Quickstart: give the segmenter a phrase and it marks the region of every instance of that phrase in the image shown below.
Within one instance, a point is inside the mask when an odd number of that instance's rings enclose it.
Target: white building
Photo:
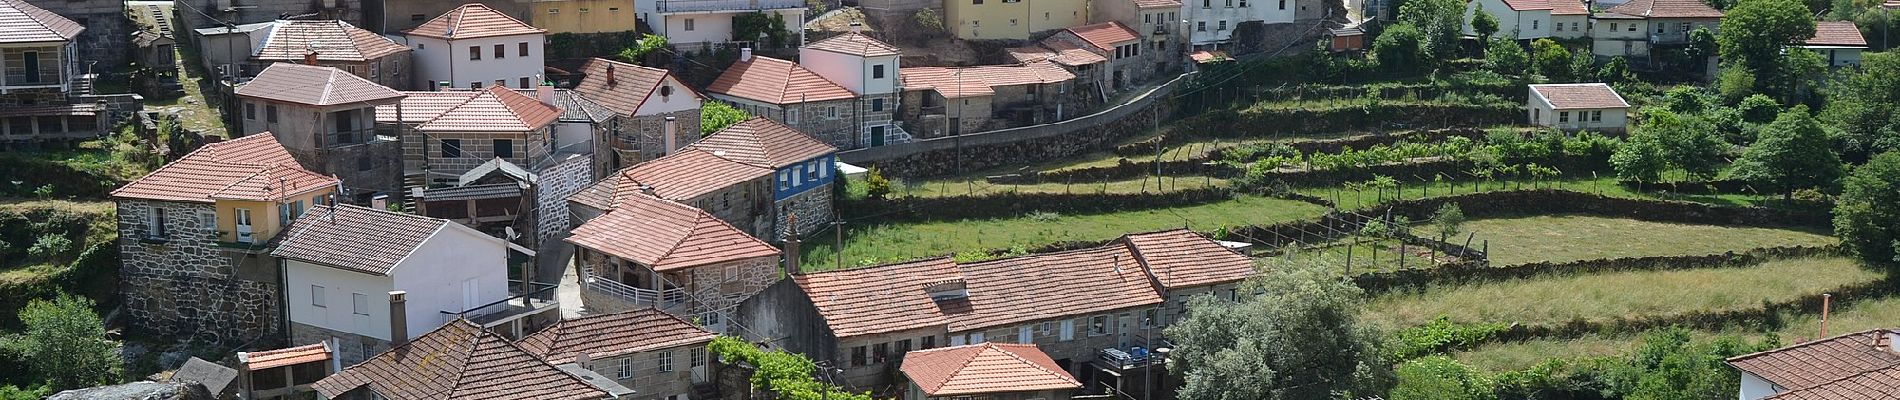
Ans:
[[[741,14],[759,12],[778,15],[785,21],[787,30],[798,36],[791,45],[802,43],[806,4],[804,0],[654,0],[636,2],[636,8],[639,13],[639,19],[646,22],[658,35],[667,36],[669,44],[682,48],[701,48],[720,43],[736,41],[751,42],[760,38],[734,38],[733,18]]]
[[[1816,52],[1826,58],[1832,67],[1859,66],[1861,62],[1861,53],[1869,46],[1853,21],[1817,21],[1814,35],[1803,43],[1802,47]]]
[[[1627,111],[1630,106],[1615,90],[1603,83],[1583,83],[1579,84],[1551,84],[1529,85],[1530,92],[1527,104],[1532,125],[1551,127],[1566,130],[1622,131],[1627,128]]]
[[[286,310],[292,343],[330,342],[335,344],[344,365],[354,364],[390,347],[393,342],[407,341],[463,316],[490,329],[517,321],[527,316],[558,308],[549,300],[516,306],[510,294],[507,266],[510,245],[503,240],[446,220],[348,205],[314,206],[285,231],[272,255],[281,259]]]
[[[900,50],[896,47],[854,31],[849,33],[811,43],[799,49],[800,65],[814,73],[841,86],[858,96],[859,134],[858,147],[869,147],[908,140],[908,134],[901,133],[892,122],[901,92],[901,85],[898,74],[900,66]]]
[[[1740,378],[1738,398],[1742,400],[1779,399],[1891,399],[1900,383],[1900,332],[1890,329],[1872,329],[1792,345],[1787,347],[1728,358],[1725,362],[1738,371]]]
[[[403,33],[397,40],[413,50],[414,75],[420,80],[413,86],[433,90],[445,86],[479,89],[490,86],[503,86],[520,89],[529,89],[540,83],[539,77],[544,71],[544,45],[546,31],[532,26],[480,3],[470,3],[454,9]]]
[[[1571,38],[1588,37],[1591,31],[1590,13],[1589,5],[1579,0],[1550,0],[1550,36],[1557,38]]]
[[[1175,29],[1187,29],[1189,44],[1197,50],[1215,50],[1222,44],[1230,43],[1235,28],[1239,23],[1247,21],[1260,21],[1269,24],[1294,22],[1299,5],[1297,0],[1184,0],[1179,13],[1185,27],[1164,27],[1171,31]],[[1176,20],[1171,11],[1169,20]]]
[[[1520,40],[1527,40],[1550,37],[1550,26],[1553,8],[1550,2],[1545,0],[1476,0],[1466,4],[1464,35],[1478,35],[1470,23],[1479,10],[1491,14],[1500,24],[1496,36]]]

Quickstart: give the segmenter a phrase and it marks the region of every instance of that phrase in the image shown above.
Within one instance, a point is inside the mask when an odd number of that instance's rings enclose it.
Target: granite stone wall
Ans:
[[[337,339],[336,347],[337,355],[342,365],[348,366],[356,364],[391,348],[391,342],[384,340],[348,332],[337,331],[315,326],[293,322],[289,324],[291,345],[307,345]]]
[[[132,36],[138,29],[134,22],[126,16],[125,2],[117,0],[64,0],[60,1],[33,1],[34,5],[75,21],[86,28],[78,37],[77,44],[80,74],[86,73],[88,62],[98,62],[90,68],[93,73],[106,74],[120,71],[129,61],[135,47],[131,42]]]
[[[775,219],[776,230],[778,234],[761,238],[768,241],[777,242],[784,240],[785,235],[793,231],[788,220],[791,215],[797,215],[798,219],[795,231],[800,236],[810,235],[824,229],[826,225],[833,221],[833,182],[812,188],[807,191],[778,202],[779,211]]]
[[[570,214],[566,198],[580,191],[594,181],[591,157],[583,156],[574,156],[540,168],[537,174],[535,199],[536,215],[534,238],[538,251],[547,251],[546,246],[564,245],[554,240],[568,231]]]
[[[241,343],[277,333],[279,320],[278,294],[280,287],[274,259],[260,254],[248,254],[242,249],[222,247],[216,242],[215,211],[211,204],[133,200],[120,200],[117,210],[121,252],[121,294],[133,330],[157,336],[187,338],[204,342]],[[163,238],[148,238],[148,215],[154,208],[165,209],[168,234]]]

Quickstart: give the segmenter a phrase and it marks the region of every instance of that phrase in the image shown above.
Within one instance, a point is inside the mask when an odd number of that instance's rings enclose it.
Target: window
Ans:
[[[494,51],[494,59],[504,59],[506,54],[505,49],[505,45],[499,44],[493,45]]]
[[[616,373],[616,377],[623,380],[633,378],[634,374],[634,369],[631,357],[614,360]]]
[[[1579,31],[1580,24],[1576,22],[1572,22],[1570,26],[1570,31]]]
[[[981,343],[985,342],[985,333],[981,332],[976,332],[969,334],[969,343],[974,344]]]
[[[889,355],[889,343],[877,343],[872,346],[872,363],[882,363],[886,362]]]
[[[338,112],[333,114],[335,117],[334,121],[336,130],[335,136],[333,139],[333,144],[348,144],[357,142],[353,134],[356,129],[355,112],[353,111]]]
[[[366,295],[361,293],[352,293],[352,302],[353,314],[366,316],[369,314],[368,309],[368,299]]]
[[[850,366],[863,366],[868,365],[866,362],[867,350],[865,346],[857,346],[852,348],[851,353]]]
[[[1206,22],[1204,21],[1199,21],[1196,23],[1197,29],[1195,30],[1199,31],[1204,32],[1206,31]]]
[[[410,18],[411,18],[412,21],[423,21],[427,18],[425,14],[412,14]]]
[[[1632,32],[1636,32],[1638,28],[1636,23],[1632,23],[1628,26],[1627,31]]]
[[[779,190],[789,190],[790,175],[790,171],[780,171],[778,174],[778,186]]]
[[[687,18],[682,21],[684,31],[694,31],[696,27],[696,20],[692,18]]]
[[[920,339],[920,349],[929,349],[935,347],[935,335],[931,336],[925,336]]]
[[[707,350],[703,347],[695,347],[689,351],[690,367],[701,367],[707,365]]]
[[[1046,21],[1051,19],[1051,15],[1049,12],[1045,12],[1044,16]]]
[[[1217,31],[1223,31],[1227,29],[1227,21],[1223,20],[1222,21],[1218,21],[1218,26]]]
[[[256,108],[254,103],[248,103],[248,102],[244,104],[245,120],[256,120]]]
[[[268,105],[265,107],[266,111],[266,123],[277,123],[279,119],[278,116],[278,111],[276,105]]]
[[[1570,120],[1570,113],[1567,111],[1559,112],[1559,123],[1568,123]]]
[[[147,237],[161,239],[168,237],[168,222],[165,209],[161,208],[152,208],[148,216],[148,226]]]
[[[493,141],[494,153],[495,156],[501,158],[514,158],[514,147],[511,139],[496,139]]]
[[[326,298],[327,298],[326,289],[324,286],[316,285],[311,285],[311,298],[312,306],[322,308],[327,307],[327,303]]]
[[[838,108],[835,106],[829,106],[827,110],[827,117],[832,118],[838,118]]]
[[[469,60],[481,60],[481,56],[482,50],[481,46],[469,46]]]
[[[1017,343],[1028,344],[1033,342],[1033,334],[1031,326],[1026,325],[1018,328]]]
[[[1249,5],[1246,0],[1240,0],[1239,3],[1239,7],[1244,8],[1248,7]]]
[[[954,347],[964,345],[966,337],[962,335],[951,335],[949,345]]]
[[[794,168],[790,170],[791,174],[791,184],[796,185],[803,181],[802,176],[802,171],[794,167]]]
[[[1211,8],[1211,0],[1203,0],[1203,7],[1204,9],[1209,8]]]
[[[737,278],[739,274],[739,269],[737,265],[729,265],[724,268],[724,279],[729,281],[733,280]],[[724,193],[728,195],[731,193]]]
[[[1602,118],[1602,110],[1596,110],[1591,112],[1591,116],[1590,118],[1591,122],[1601,122]]]
[[[789,107],[786,111],[786,120],[787,124],[798,124],[798,109],[789,109]]]
[[[549,8],[548,10],[548,14],[558,14],[559,11],[558,8]],[[416,14],[419,16],[422,14]]]
[[[441,139],[441,147],[440,156],[443,158],[457,158],[461,156],[460,139]]]
[[[875,112],[879,112],[884,110],[884,99],[880,98],[876,98],[872,100],[871,111]]]
[[[1661,34],[1666,32],[1666,24],[1662,23],[1657,23],[1656,26],[1656,32],[1657,34]]]
[[[581,13],[589,13],[591,10],[588,8],[579,8],[578,12],[579,11]]]
[[[531,78],[527,77],[520,77],[519,80],[519,87],[522,89],[529,89],[533,88]]]
[[[493,83],[495,87],[502,88],[503,88],[507,87],[505,79],[496,79]]]
[[[872,79],[883,79],[885,76],[885,65],[874,65],[872,71]]]
[[[1089,318],[1089,336],[1099,336],[1108,334],[1108,315],[1096,315]]]
[[[1612,31],[1617,31],[1618,29],[1618,23],[1614,22],[1611,22],[1609,26],[1609,30]]]
[[[1278,9],[1283,10],[1287,9],[1286,8],[1286,0],[1280,0],[1278,4]]]
[[[1533,20],[1532,23],[1532,29],[1538,29],[1541,21],[1537,20]]]
[[[1142,321],[1141,326],[1144,328],[1148,328],[1155,327],[1160,325],[1158,309],[1154,308],[1142,310]]]
[[[823,179],[828,177],[828,171],[830,167],[828,160],[821,160],[816,162],[818,165],[818,172],[817,174],[818,178]]]
[[[1692,24],[1690,23],[1685,22],[1680,24],[1681,32],[1687,33],[1688,32],[1693,29],[1692,28]]]
[[[981,5],[983,4],[983,0],[972,0],[972,4],[975,5]]]
[[[610,7],[609,9],[610,13],[618,13],[620,10],[620,8],[616,7]]]
[[[1224,3],[1224,7],[1228,8],[1232,8],[1234,5],[1234,0],[1225,0]]]
[[[473,81],[469,83],[470,89],[478,90],[483,88],[483,83],[479,81]]]
[[[664,351],[658,353],[658,366],[659,372],[673,372],[673,351]]]
[[[1071,319],[1060,320],[1059,340],[1064,341],[1069,341],[1074,339],[1075,327],[1075,320]]]
[[[720,313],[716,311],[710,311],[700,315],[700,321],[702,326],[707,326],[718,325],[722,323],[722,317]]]
[[[529,57],[529,42],[518,42],[517,46],[518,52],[517,52],[519,57]]]

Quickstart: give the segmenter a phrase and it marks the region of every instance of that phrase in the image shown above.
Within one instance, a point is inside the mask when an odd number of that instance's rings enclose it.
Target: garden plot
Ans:
[[[1475,233],[1474,247],[1487,240],[1491,265],[1513,265],[1540,261],[1561,262],[1617,257],[1699,255],[1775,246],[1821,246],[1837,243],[1836,239],[1821,234],[1785,229],[1682,224],[1575,215],[1472,220],[1464,225],[1463,231]]]

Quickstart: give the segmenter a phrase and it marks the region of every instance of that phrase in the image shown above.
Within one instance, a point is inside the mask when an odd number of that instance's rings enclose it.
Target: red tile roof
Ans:
[[[209,144],[138,179],[112,192],[114,198],[211,203],[216,199],[272,201],[335,186],[338,181],[302,169],[283,146],[267,131],[237,139]]]
[[[450,40],[513,35],[544,34],[546,30],[537,28],[480,3],[469,3],[451,10],[414,28],[403,32],[408,35],[436,38]]]
[[[1804,42],[1809,46],[1832,46],[1867,47],[1868,43],[1862,35],[1855,23],[1851,21],[1816,21],[1815,26],[1815,34]]]
[[[696,141],[686,148],[702,150],[723,158],[760,167],[776,169],[804,162],[814,158],[837,152],[837,149],[806,134],[778,122],[759,117],[754,117],[730,126]]]
[[[1724,13],[1699,0],[1633,0],[1607,9],[1606,11],[1650,18],[1721,18]]]
[[[1069,42],[1056,40],[1046,40],[1037,45],[1006,49],[1016,60],[1023,62],[1030,62],[1046,60],[1071,67],[1106,62],[1107,58]]]
[[[581,354],[590,359],[600,359],[642,352],[705,344],[715,338],[714,334],[676,316],[650,308],[617,313],[593,315],[563,320],[516,342],[524,350],[556,365],[574,362]]]
[[[779,256],[779,250],[755,238],[698,208],[635,192],[622,197],[614,210],[591,220],[574,229],[566,241],[579,246],[637,262],[661,272],[754,258]]]
[[[479,92],[462,103],[445,110],[433,119],[423,123],[415,128],[421,131],[474,131],[481,132],[496,131],[519,132],[530,131],[546,127],[560,117],[561,110],[515,90],[499,86],[492,86]]]
[[[900,370],[926,394],[933,397],[1071,389],[1079,389],[1083,386],[1034,344],[1010,344],[982,343],[971,345],[913,351],[904,355]]]
[[[325,343],[313,344],[265,351],[244,353],[243,358],[247,361],[244,366],[247,370],[254,371],[284,366],[329,360],[331,356],[331,351]]]
[[[0,43],[19,43],[71,41],[86,28],[76,22],[22,0],[0,0]]]
[[[1892,336],[1900,333],[1884,329],[1872,329],[1811,341],[1777,349],[1733,357],[1726,360],[1729,365],[1785,388],[1798,389],[1823,384],[1865,372],[1900,366],[1900,353],[1896,353],[1890,340]]]
[[[774,173],[773,169],[739,162],[718,156],[711,152],[693,149],[684,149],[670,155],[638,164],[620,171],[623,176],[616,187],[614,198],[617,203],[627,196],[639,192],[638,187],[644,186],[652,187],[657,197],[675,201],[690,201],[725,188],[769,176]]]
[[[711,93],[722,94],[771,104],[780,105],[856,98],[855,94],[844,88],[791,61],[755,55],[752,60],[736,62],[722,73],[705,91]]]
[[[1590,12],[1586,4],[1578,0],[1549,0],[1550,7],[1552,15],[1589,15]]]
[[[1077,76],[1049,61],[1027,62],[1022,65],[1002,65],[965,67],[966,75],[979,77],[990,86],[1006,86],[1055,83],[1073,80]]]
[[[1550,10],[1553,8],[1549,1],[1545,0],[1503,0],[1508,7],[1515,11]]]
[[[1140,37],[1137,32],[1116,21],[1111,21],[1067,28],[1066,30],[1104,52],[1113,52],[1116,46],[1126,44],[1133,41],[1139,41]]]
[[[590,207],[599,210],[612,210],[616,202],[614,198],[619,187],[625,179],[625,175],[619,172],[615,172],[602,179],[591,184],[567,198],[567,201]]]
[[[1831,382],[1785,392],[1763,398],[1763,400],[1826,400],[1849,399],[1889,399],[1900,398],[1900,367],[1888,367],[1845,377]]]
[[[1124,240],[1132,245],[1136,253],[1163,286],[1173,288],[1199,286],[1240,281],[1255,274],[1252,259],[1229,249],[1198,233],[1185,229],[1176,229],[1165,231],[1125,235]]]
[[[1531,90],[1537,93],[1549,101],[1555,110],[1576,109],[1628,108],[1629,104],[1612,88],[1606,84],[1600,83],[1580,83],[1576,84],[1544,84],[1530,85]]]
[[[803,47],[807,48],[865,57],[894,56],[901,54],[899,48],[862,34],[851,32],[810,43]]]
[[[925,289],[930,284],[952,279],[960,279],[960,272],[951,257],[930,259],[871,267],[800,274],[792,277],[812,302],[835,336],[839,338],[945,326],[947,321],[938,303],[931,299]]]
[[[234,91],[239,96],[315,106],[328,106],[352,104],[375,105],[394,103],[404,97],[402,93],[333,67],[317,66],[289,63],[275,63],[266,68],[255,77]]]
[[[965,74],[960,74],[961,69],[938,67],[906,67],[900,69],[899,75],[904,90],[932,90],[947,98],[963,98],[993,96],[995,93],[983,79]]]
[[[358,389],[367,389],[391,400],[435,399],[606,399],[610,394],[537,358],[498,335],[485,331],[466,320],[458,319],[435,330],[312,384],[311,388],[326,398],[337,398]]]
[[[472,98],[483,93],[479,91],[455,90],[446,91],[410,91],[402,92],[405,96],[399,103],[400,107],[393,105],[381,105],[376,108],[376,118],[378,123],[392,123],[399,122],[411,124],[420,124],[434,119],[450,109],[467,102]]]
[[[319,205],[312,208],[286,228],[271,255],[281,258],[298,260],[350,271],[378,275],[388,275],[395,266],[443,229],[450,229],[454,223],[442,219],[344,204],[333,206]],[[495,257],[504,257],[498,251]]]
[[[410,51],[406,47],[387,38],[338,20],[278,20],[254,55],[257,60],[271,61],[301,62],[308,53],[314,51],[319,61],[340,61],[359,62],[377,59],[393,54]]]
[[[1184,4],[1178,0],[1131,0],[1136,7],[1142,9],[1167,8],[1179,8]]]
[[[949,313],[949,332],[962,332],[1015,324],[1160,304],[1163,300],[1131,250],[1124,244],[1096,248],[1002,259],[961,265],[961,270],[969,288],[969,308]],[[1036,279],[1023,279],[1033,275]]]
[[[592,58],[585,63],[582,69],[585,76],[573,90],[613,111],[622,115],[635,115],[646,99],[656,91],[669,75],[667,70],[652,68],[597,58]],[[699,96],[689,88],[680,87],[674,89],[677,95]]]

